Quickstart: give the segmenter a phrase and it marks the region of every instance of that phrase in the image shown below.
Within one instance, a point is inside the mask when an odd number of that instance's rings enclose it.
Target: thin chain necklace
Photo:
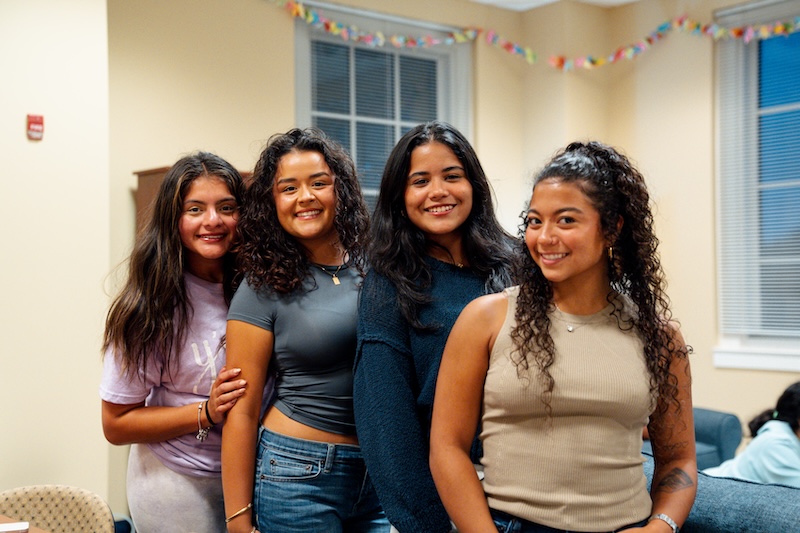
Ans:
[[[331,272],[322,266],[315,263],[311,263],[325,273],[331,276],[334,285],[341,285],[340,281],[338,277],[338,274],[345,265],[345,263],[339,265],[334,272]]]
[[[586,323],[582,323],[575,325],[569,322],[567,322],[566,318],[567,314],[562,311],[559,307],[555,300],[553,303],[555,307],[559,312],[562,316],[562,320],[566,323],[566,328],[569,333],[573,332],[577,329],[587,324]]]
[[[443,258],[437,257],[432,254],[428,254],[435,259],[445,263],[450,264],[460,269],[464,268],[464,263],[456,261],[453,255],[448,251],[450,250],[445,250],[447,254],[448,258]]]

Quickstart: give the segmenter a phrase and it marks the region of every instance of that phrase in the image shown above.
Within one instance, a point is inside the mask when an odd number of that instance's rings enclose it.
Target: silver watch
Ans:
[[[679,533],[679,527],[673,519],[667,515],[662,513],[652,515],[647,522],[657,519],[661,520],[667,523],[672,529],[673,533]]]

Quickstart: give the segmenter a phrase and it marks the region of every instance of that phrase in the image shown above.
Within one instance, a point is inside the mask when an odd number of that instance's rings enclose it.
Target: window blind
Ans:
[[[744,43],[742,39],[728,39],[717,44],[718,113],[718,227],[719,289],[721,329],[724,336],[800,338],[800,33]],[[800,15],[800,3],[788,1],[762,2],[717,13],[717,22],[726,27],[768,23]]]
[[[367,203],[373,208],[384,166],[389,153],[399,138],[411,128],[422,122],[438,119],[451,122],[466,135],[470,135],[470,100],[471,53],[469,45],[441,45],[429,48],[372,47],[309,29],[304,22],[298,20],[296,40],[298,52],[298,124],[319,127],[343,145],[351,154],[356,164]],[[386,35],[426,36],[444,41],[453,28],[315,1],[308,3],[339,22]]]

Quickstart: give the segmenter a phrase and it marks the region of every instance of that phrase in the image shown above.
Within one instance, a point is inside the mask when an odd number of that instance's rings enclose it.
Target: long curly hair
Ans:
[[[151,357],[161,353],[167,366],[174,347],[184,341],[187,325],[191,318],[191,304],[188,300],[184,280],[185,256],[179,230],[179,222],[183,212],[183,203],[192,183],[200,177],[214,177],[224,182],[240,206],[243,200],[245,185],[238,171],[222,158],[208,152],[199,152],[179,159],[166,173],[150,211],[150,217],[138,235],[128,262],[128,276],[125,284],[111,305],[106,318],[103,351],[112,348],[120,359],[124,369],[129,375],[136,370],[145,368]],[[229,303],[236,282],[234,245],[223,258],[223,283],[226,299]]]
[[[407,132],[398,142],[389,155],[383,174],[376,206],[372,219],[372,243],[369,256],[371,268],[389,279],[397,289],[399,307],[405,319],[416,329],[427,330],[437,326],[422,324],[418,317],[419,308],[430,302],[429,288],[432,281],[432,272],[425,260],[429,244],[424,233],[410,221],[405,211],[405,196],[412,151],[419,146],[437,142],[450,148],[463,166],[472,188],[473,201],[471,213],[461,227],[465,252],[472,269],[486,279],[486,292],[498,292],[512,283],[510,273],[515,239],[502,228],[495,215],[490,184],[472,146],[456,128],[446,122],[434,121],[421,124]]]
[[[252,183],[247,192],[245,204],[238,227],[243,242],[238,255],[240,270],[245,273],[248,283],[255,289],[266,287],[277,293],[289,293],[300,287],[308,275],[311,267],[305,249],[297,240],[283,229],[279,222],[273,191],[274,182],[282,156],[290,152],[316,152],[322,155],[335,178],[334,185],[336,200],[334,227],[351,264],[363,274],[365,270],[369,215],[362,194],[354,163],[344,148],[320,130],[315,128],[295,129],[272,136],[256,163]]]
[[[626,157],[610,147],[598,142],[574,142],[555,155],[535,177],[533,189],[544,180],[554,180],[577,185],[600,215],[601,230],[613,249],[613,259],[608,259],[611,290],[606,299],[613,304],[620,329],[634,329],[643,341],[645,361],[650,377],[650,390],[662,398],[668,398],[670,402],[660,402],[660,409],[666,409],[667,403],[680,405],[677,399],[677,379],[669,373],[672,357],[687,357],[692,348],[676,345],[669,323],[672,317],[665,289],[665,279],[657,249],[659,242],[654,232],[650,200],[643,176]],[[545,387],[543,398],[548,412],[555,382],[549,370],[556,358],[555,347],[550,332],[550,320],[548,314],[553,308],[553,288],[532,258],[524,242],[524,234],[527,227],[527,217],[524,213],[520,231],[523,242],[520,250],[522,258],[515,273],[520,285],[515,327],[511,333],[515,348],[513,357],[519,373],[533,365],[540,371]],[[627,296],[633,304],[633,313],[624,313],[620,299],[614,297],[615,292]],[[617,230],[619,220],[623,220],[621,228]]]

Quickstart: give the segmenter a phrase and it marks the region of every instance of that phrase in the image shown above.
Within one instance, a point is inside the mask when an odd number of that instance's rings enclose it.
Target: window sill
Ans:
[[[771,371],[779,371],[800,372],[800,347],[796,341],[791,346],[781,343],[764,340],[763,342],[755,341],[744,342],[736,340],[724,340],[713,349],[713,363],[715,368],[726,368],[747,369]]]

